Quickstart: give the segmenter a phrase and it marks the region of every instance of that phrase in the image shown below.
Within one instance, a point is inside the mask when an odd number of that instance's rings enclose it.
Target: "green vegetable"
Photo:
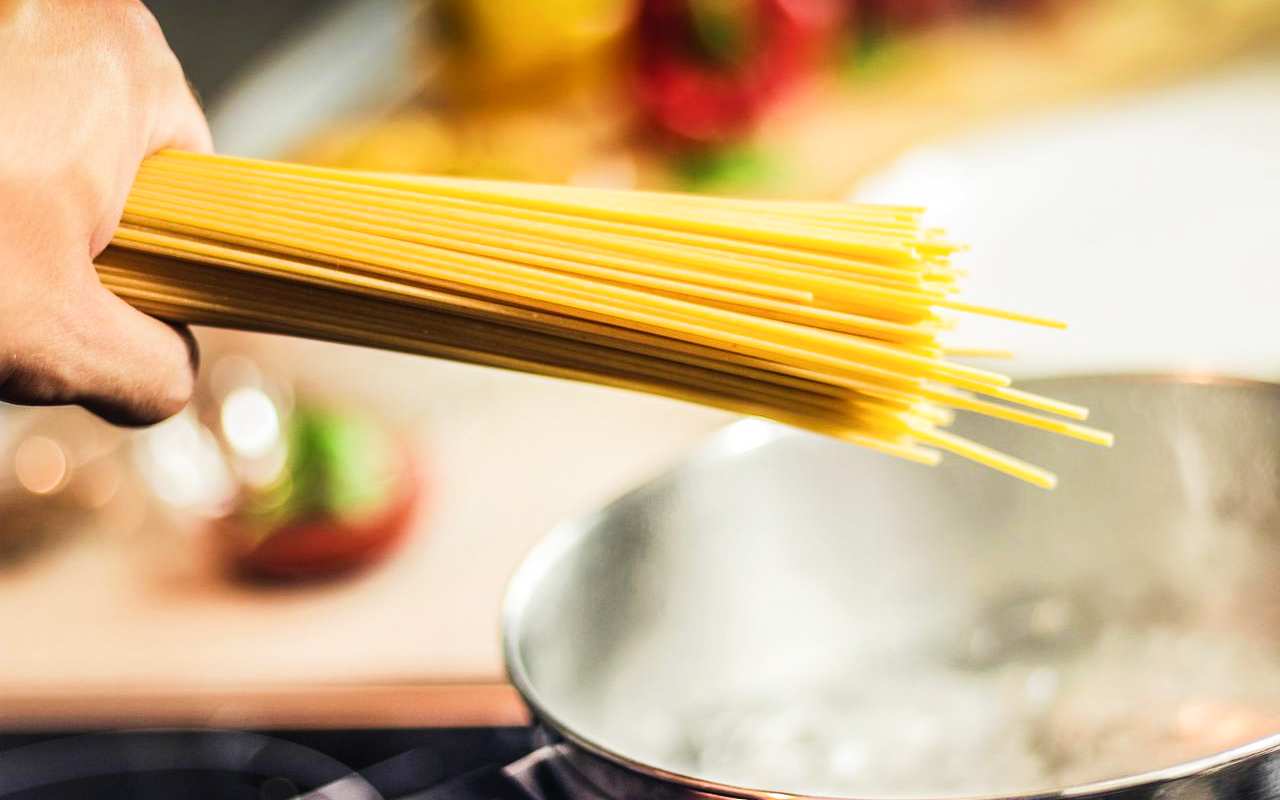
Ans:
[[[875,80],[893,72],[901,66],[905,59],[905,51],[898,40],[882,30],[875,28],[865,28],[849,38],[847,44],[842,50],[842,74],[851,79],[862,80]]]
[[[782,169],[777,160],[759,149],[750,146],[721,149],[692,151],[677,157],[673,166],[681,186],[686,191],[705,193],[730,192],[737,190],[756,188],[772,184],[781,177]]]
[[[288,421],[286,462],[277,481],[246,498],[238,516],[264,536],[274,527],[307,520],[329,518],[356,518],[377,510],[388,501],[394,488],[396,473],[393,447],[387,436],[378,426],[363,418],[312,409],[300,409]]]

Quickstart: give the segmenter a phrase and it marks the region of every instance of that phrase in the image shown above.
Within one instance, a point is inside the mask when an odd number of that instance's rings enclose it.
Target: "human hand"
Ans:
[[[156,21],[139,0],[0,0],[0,400],[28,404],[80,404],[115,423],[144,424],[170,417],[186,404],[193,389],[197,351],[190,333],[137,312],[100,285],[92,261],[112,239],[138,167],[147,155],[167,147],[199,151],[212,150],[207,123]]]

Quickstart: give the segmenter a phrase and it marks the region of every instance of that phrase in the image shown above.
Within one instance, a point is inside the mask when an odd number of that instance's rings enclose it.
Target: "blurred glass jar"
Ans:
[[[0,522],[0,564],[12,562],[76,533],[90,529],[129,532],[140,523],[143,499],[132,479],[123,453],[129,432],[105,424],[80,409],[22,408],[0,404]]]

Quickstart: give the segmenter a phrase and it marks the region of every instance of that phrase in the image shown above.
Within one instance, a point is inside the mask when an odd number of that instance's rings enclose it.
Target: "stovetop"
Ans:
[[[245,800],[362,800],[373,797],[388,800],[440,800],[511,795],[503,789],[500,769],[535,750],[535,732],[528,728],[468,728],[464,729],[419,729],[286,731],[146,730],[111,732],[65,732],[0,734],[0,798],[7,800],[62,800],[68,798],[151,800],[191,799]]]

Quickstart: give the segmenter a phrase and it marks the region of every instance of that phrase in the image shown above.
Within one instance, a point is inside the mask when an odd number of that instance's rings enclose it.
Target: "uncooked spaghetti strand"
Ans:
[[[448,232],[457,235],[460,231],[472,235],[454,239],[454,243],[470,243],[493,250],[500,241],[520,243],[521,248],[501,248],[505,254],[521,257],[532,254],[569,260],[576,249],[519,234],[510,234],[500,237],[487,230],[465,225],[437,225],[431,219],[382,212],[375,214],[342,204],[338,206],[344,226],[362,220],[378,222],[365,228],[387,232],[397,237],[413,236],[408,241],[431,241],[430,234]],[[586,250],[591,254],[590,261],[610,265],[637,275],[654,275],[795,302],[812,301],[812,294],[807,291],[713,273],[672,267],[664,264],[613,255],[605,250]],[[219,199],[222,205],[255,210],[269,209],[303,219],[324,219],[336,210],[334,205],[304,197],[293,201],[290,206],[281,206],[278,196],[241,197],[234,186],[207,187],[201,193],[179,186],[166,186],[162,189],[148,187],[135,190],[133,197],[171,200],[174,196],[211,202]],[[582,250],[576,250],[577,257],[585,261]]]
[[[623,310],[635,312],[626,316],[638,329],[661,335],[677,328],[686,332],[685,341],[713,346],[723,345],[726,338],[734,351],[767,359],[775,359],[780,351],[784,357],[795,358],[798,363],[807,363],[818,369],[830,369],[849,376],[875,381],[888,385],[911,386],[911,376],[869,364],[852,362],[846,359],[751,338],[669,318],[661,321],[650,318],[642,309],[631,307]],[[596,317],[586,317],[611,324],[615,321],[606,313]],[[959,377],[955,381],[959,386],[968,382]],[[552,303],[547,309],[554,312],[558,309]],[[527,293],[519,297],[526,301],[530,298]]]
[[[290,187],[296,193],[303,186],[319,191],[344,194],[358,198],[375,196],[392,208],[415,207],[423,210],[434,208],[440,213],[447,209],[462,209],[489,216],[491,224],[500,227],[522,220],[532,220],[541,224],[614,235],[623,235],[640,240],[657,240],[687,247],[702,248],[711,252],[730,253],[780,259],[800,264],[810,263],[825,266],[856,265],[867,262],[842,256],[796,249],[763,243],[594,218],[520,207],[503,206],[462,198],[426,196],[402,189],[392,189],[380,186],[362,188],[330,178],[293,174],[286,179],[235,166],[223,167],[195,162],[178,162],[178,174],[199,175],[206,179],[233,176],[250,184]],[[924,261],[892,264],[880,263],[874,267],[882,276],[924,269]],[[158,166],[144,162],[138,178],[144,182],[159,172],[162,181],[165,173]],[[152,157],[152,161],[163,158],[164,152]]]
[[[762,335],[802,341],[809,346],[830,348],[845,355],[890,364],[910,365],[963,388],[979,385],[1007,385],[1008,380],[994,373],[904,353],[876,343],[831,332],[818,331],[784,322],[700,306],[671,298],[645,294],[569,276],[551,276],[515,265],[504,265],[510,274],[557,287],[554,291],[529,288],[530,296],[535,292],[548,299],[571,300],[570,296],[559,292],[568,287],[645,301],[655,307],[721,320],[725,325],[749,328]],[[459,265],[492,265],[492,260],[473,257],[442,258],[437,254],[425,255],[404,247],[397,248],[384,243],[355,241],[341,232],[329,231],[314,225],[299,223],[284,228],[259,219],[255,232],[275,231],[275,237],[267,239],[265,243],[296,243],[303,233],[315,242],[332,242],[368,257],[378,257],[388,266],[411,261],[418,268],[432,267],[436,275],[445,274],[471,285],[494,287],[492,271],[456,270]],[[201,222],[206,230],[235,233],[235,226],[219,221],[220,215],[212,214]],[[161,208],[144,209],[142,222],[160,220],[172,222],[178,215]],[[571,307],[608,312],[607,306],[578,299],[569,303]],[[126,209],[125,221],[133,221],[137,213],[132,207]],[[671,320],[670,329],[690,328]],[[759,345],[767,348],[773,343],[769,340],[757,339]]]
[[[739,413],[762,414],[796,426],[833,436],[893,455],[928,464],[937,463],[937,454],[908,443],[869,435],[856,430],[854,418],[840,423],[807,414],[764,406],[750,399],[729,397],[692,388],[658,384],[647,386],[646,391],[682,400],[716,406]],[[509,369],[513,368],[548,376],[593,382],[625,389],[635,389],[639,379],[587,373],[577,369],[526,361],[496,353],[488,353],[425,342],[417,338],[384,334],[377,346]],[[269,311],[259,316],[247,315],[239,319],[239,326],[264,332],[304,335],[355,344],[368,344],[370,339],[361,331],[342,331],[339,325],[308,326],[297,330],[278,320]],[[234,313],[216,303],[202,303],[212,313],[203,319],[198,311],[191,313],[201,303],[181,300],[177,304],[163,298],[141,299],[139,304],[162,316],[184,319],[194,323],[216,324]]]
[[[884,284],[864,282],[854,273],[847,270],[842,274],[836,274],[834,269],[808,275],[804,270],[749,258],[722,264],[711,261],[703,261],[700,266],[703,274],[723,276],[728,273],[749,274],[778,283],[778,278],[790,279],[789,284],[810,295],[819,288],[832,295],[854,301],[870,298],[881,304],[888,302],[901,310],[923,312],[929,304],[925,301],[944,301],[946,295],[917,286]],[[148,189],[142,188],[135,196],[145,196]],[[422,227],[432,227],[428,221]]]
[[[857,281],[847,278],[837,279],[827,270],[827,276],[833,279],[821,283],[825,289],[846,300],[868,298],[883,301],[887,299],[899,308],[904,308],[898,301],[926,306],[932,304],[969,312],[1051,327],[1065,327],[1061,322],[1034,315],[1024,314],[951,300],[940,294]],[[920,298],[926,298],[932,302],[920,304]],[[792,275],[803,280],[804,275]]]
[[[652,226],[734,238],[805,247],[823,252],[881,257],[891,261],[910,261],[915,259],[912,248],[888,238],[821,235],[799,225],[758,225],[710,220],[640,208],[630,208],[603,195],[596,203],[567,196],[562,199],[531,193],[516,196],[522,205],[575,214],[583,214]],[[510,200],[511,194],[504,194],[499,187],[485,187],[475,183],[460,183],[444,178],[406,178],[372,173],[356,173],[351,176],[364,185],[403,186],[427,187],[440,194],[500,202]],[[241,164],[250,164],[263,170],[295,171],[297,166],[238,158]],[[166,151],[166,155],[188,158],[190,154]],[[216,159],[235,160],[224,156],[215,156]]]
[[[549,345],[550,350],[585,358],[593,351],[592,345],[570,339],[511,328],[507,326],[433,312],[405,313],[409,310],[390,306],[368,312],[362,328],[369,331],[413,329],[420,335],[435,328],[430,338],[438,343],[447,344],[458,339],[474,343],[485,342],[496,352],[530,348],[530,343]],[[725,371],[716,363],[693,364],[680,361],[662,362],[642,351],[619,348],[609,356],[613,363],[638,365],[652,371],[666,371],[671,376],[699,375],[709,385],[720,385],[744,392],[748,390],[762,398],[773,397],[780,405],[805,395],[811,395],[807,403],[832,409],[851,407],[869,402],[836,387],[797,380],[786,386],[777,386],[759,371]],[[158,282],[109,264],[101,267],[106,281],[114,288],[132,292],[139,296],[148,289],[158,289],[167,293],[173,301],[194,303],[217,296],[234,299],[234,304],[242,308],[259,302],[270,309],[275,306],[264,286],[255,287],[250,293],[231,291],[212,280],[185,280],[181,284]],[[307,312],[295,318],[324,321],[341,315],[342,303],[350,304],[350,298],[317,292],[309,297]],[[152,300],[156,294],[146,294]]]
[[[689,299],[737,309],[749,309],[769,318],[809,324],[826,329],[892,341],[921,342],[931,337],[928,330],[895,322],[813,306],[792,303],[734,291],[726,291],[698,285],[688,285],[666,279],[647,276],[618,276],[606,268],[597,268],[587,265],[571,266],[567,268],[579,274],[626,285],[647,286],[683,299]],[[523,263],[555,271],[563,267],[549,260],[536,257],[528,257]],[[486,255],[491,258],[500,257],[505,253],[495,248],[462,250],[473,255]],[[129,219],[146,221],[146,214],[135,215],[142,203],[134,203]],[[143,192],[137,194],[139,201],[155,200],[153,193]],[[318,214],[299,218],[319,219]],[[244,206],[261,210],[267,206]],[[180,206],[193,211],[200,207]]]
[[[959,295],[962,273],[950,261],[963,248],[923,225],[921,208],[732,199],[494,181],[352,172],[237,158],[161,152],[143,163],[114,243],[97,260],[102,284],[145,311],[180,321],[319,338],[613,386],[770,418],[914,460],[933,463],[942,449],[1048,488],[1054,480],[1046,471],[945,431],[957,409],[1105,445],[1110,435],[1066,420],[1084,418],[1078,406],[1014,389],[1002,374],[952,361],[949,356],[981,353],[945,345],[941,338],[955,323],[945,311],[981,314],[1024,324],[1059,326],[1056,320],[983,306]]]
[[[931,401],[948,406],[978,413],[1057,433],[1094,444],[1109,447],[1114,443],[1113,435],[1104,431],[1063,420],[1041,416],[1018,408],[988,402],[937,389],[926,388],[921,390],[921,395]]]
[[[525,330],[570,331],[575,335],[607,340],[614,346],[663,351],[668,358],[702,364],[716,364],[722,369],[740,367],[784,384],[795,378],[806,386],[827,385],[837,392],[869,390],[872,384],[790,365],[663,338],[637,331],[492,304],[484,301],[459,298],[424,289],[415,289],[397,297],[403,303],[426,303],[422,308],[484,319],[498,317],[505,323]],[[317,265],[292,262],[294,272],[287,280],[302,280],[321,288],[341,288],[360,291],[374,298],[385,298],[387,293],[378,291],[379,285],[388,283],[372,277],[352,276],[350,284],[339,284],[324,278],[324,273],[341,274],[337,271]],[[242,264],[228,260],[217,246],[192,243],[205,263],[216,264],[238,270],[247,270],[259,276],[273,276],[272,270],[260,266],[284,261],[276,257],[246,253]],[[137,256],[111,248],[99,258],[101,271],[130,271],[158,279],[166,269],[164,261],[137,266]],[[883,386],[878,389],[888,400],[909,400],[910,394],[888,395]],[[185,283],[200,283],[187,268],[182,279]],[[168,251],[160,249],[152,252],[168,256]]]

